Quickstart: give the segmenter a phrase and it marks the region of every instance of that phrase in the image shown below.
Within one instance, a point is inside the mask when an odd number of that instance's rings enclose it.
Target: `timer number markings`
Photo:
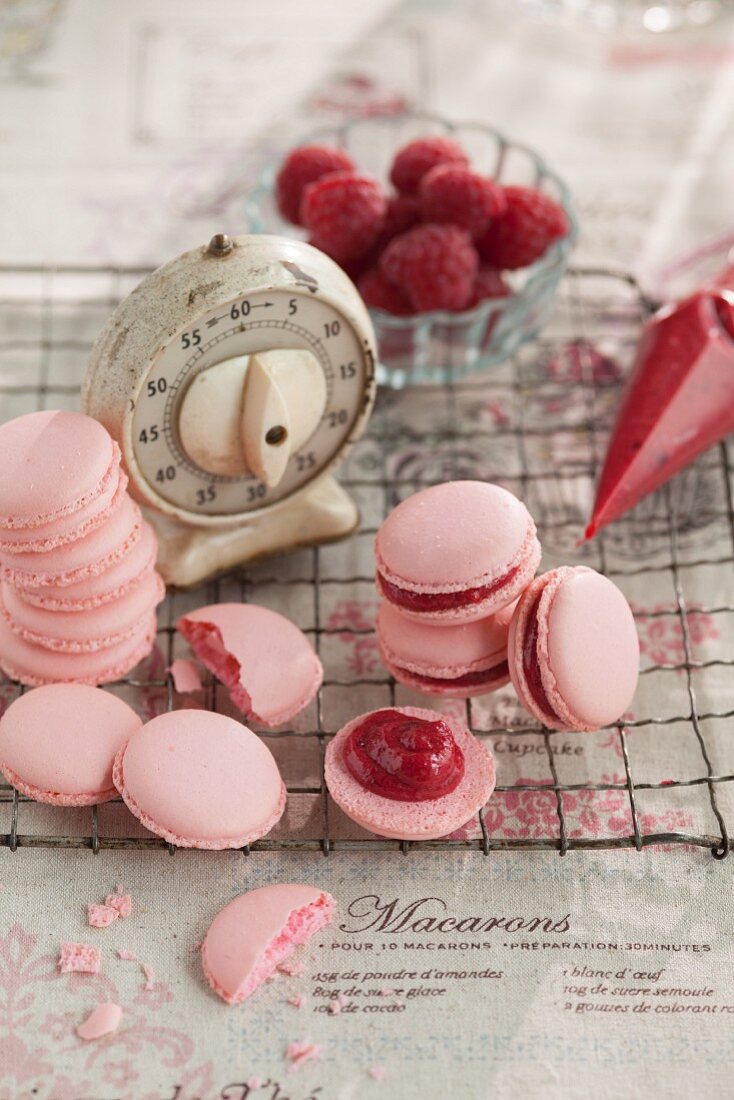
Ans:
[[[167,344],[141,389],[133,414],[133,445],[141,469],[155,493],[181,509],[215,515],[247,512],[288,497],[317,475],[343,446],[362,402],[364,365],[361,346],[353,329],[327,303],[272,292],[259,301],[255,295],[236,300],[202,317]],[[272,337],[264,346],[278,347],[278,333],[286,335],[285,347],[302,347],[312,352],[323,369],[327,394],[322,418],[307,447],[292,455],[282,481],[271,490],[251,474],[229,476],[200,469],[183,450],[178,433],[178,411],[189,384],[199,373],[221,361],[257,350],[263,345],[246,337],[272,329]],[[307,317],[306,327],[294,319],[300,308]],[[181,365],[182,352],[189,354]],[[271,320],[269,310],[278,310]],[[218,348],[231,342],[232,348]]]

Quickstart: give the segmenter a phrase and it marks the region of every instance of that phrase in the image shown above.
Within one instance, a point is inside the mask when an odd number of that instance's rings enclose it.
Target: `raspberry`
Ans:
[[[423,312],[437,309],[460,310],[465,309],[471,298],[473,285],[478,266],[478,257],[468,233],[457,226],[428,224],[418,226],[396,238],[388,245],[380,260],[380,271],[387,280],[404,290],[416,310]]]
[[[510,296],[512,291],[499,272],[494,268],[481,264],[478,270],[474,282],[470,306],[474,306],[487,299],[502,298]]]
[[[469,162],[467,156],[458,144],[450,138],[437,136],[413,141],[398,152],[393,161],[390,172],[390,180],[399,192],[411,195],[416,192],[423,176],[431,169],[440,164],[457,163],[468,167]]]
[[[379,238],[385,216],[386,202],[379,184],[370,177],[353,172],[335,172],[308,185],[304,192],[301,208],[301,220],[310,232],[313,244],[339,262],[354,261],[367,254]]]
[[[407,231],[421,221],[421,214],[419,201],[415,196],[398,194],[388,198],[385,219],[380,240],[386,244],[395,237]]]
[[[366,305],[372,308],[377,308],[398,316],[410,316],[413,311],[409,300],[402,290],[387,281],[378,268],[370,268],[359,280],[357,284],[360,293]]]
[[[336,171],[353,170],[354,164],[344,151],[317,145],[311,145],[294,149],[286,158],[282,164],[276,178],[276,192],[278,209],[283,217],[294,224],[300,224],[299,213],[303,192],[306,186],[327,174]]]
[[[509,186],[504,189],[506,204],[505,211],[493,219],[486,233],[476,244],[483,260],[493,267],[504,269],[514,269],[528,266],[540,258],[554,241],[566,235],[570,229],[566,212],[552,199],[536,189],[519,186]]]
[[[422,219],[427,222],[456,224],[464,228],[475,238],[480,237],[486,232],[493,217],[501,213],[506,204],[502,189],[492,180],[482,176],[459,164],[441,164],[426,173],[419,186],[419,196]]]

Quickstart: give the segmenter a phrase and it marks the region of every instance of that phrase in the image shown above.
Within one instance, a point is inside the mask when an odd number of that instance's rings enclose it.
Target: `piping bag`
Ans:
[[[734,431],[734,263],[706,285],[679,302],[665,306],[652,316],[643,329],[634,364],[623,394],[598,485],[592,516],[584,536],[589,539],[692,462],[703,451]]]

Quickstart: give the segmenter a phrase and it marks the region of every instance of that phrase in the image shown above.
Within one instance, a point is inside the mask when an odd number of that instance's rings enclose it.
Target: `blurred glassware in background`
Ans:
[[[519,0],[520,7],[528,14],[545,20],[566,19],[584,22],[600,31],[623,32],[643,31],[656,33],[702,26],[721,16],[734,13],[734,2],[730,0],[660,0],[656,4],[649,0]]]

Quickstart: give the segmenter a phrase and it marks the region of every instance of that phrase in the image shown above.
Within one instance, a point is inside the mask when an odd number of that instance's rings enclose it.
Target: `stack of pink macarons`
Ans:
[[[512,681],[521,703],[542,724],[556,729],[589,730],[617,721],[631,701],[638,679],[639,645],[633,616],[625,597],[609,579],[584,566],[560,567],[533,579],[542,554],[533,519],[521,500],[497,485],[475,481],[456,481],[433,486],[402,501],[383,522],[376,539],[377,587],[383,599],[377,618],[377,636],[383,663],[399,682],[427,694],[463,698],[486,694]]]
[[[383,599],[376,622],[382,661],[399,682],[429,694],[462,698],[488,693],[508,683],[507,637],[516,601],[533,579],[542,554],[533,519],[523,503],[501,486],[477,481],[457,481],[436,485],[402,501],[383,522],[376,539],[377,587]]]
[[[157,545],[154,533],[127,492],[127,478],[120,465],[120,449],[100,423],[80,413],[43,410],[10,421],[0,427],[0,667],[9,676],[31,686],[64,681],[99,685],[123,676],[151,651],[156,632],[156,607],[166,592],[155,567]]]

